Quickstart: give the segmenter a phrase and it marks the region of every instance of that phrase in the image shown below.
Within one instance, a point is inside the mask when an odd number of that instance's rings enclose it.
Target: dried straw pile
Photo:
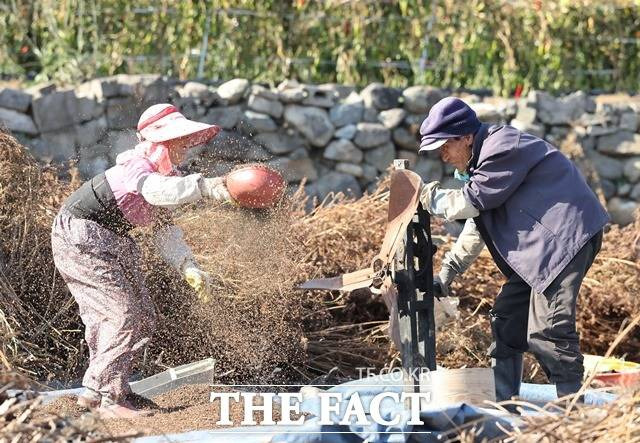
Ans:
[[[299,260],[308,264],[308,272],[296,276],[299,282],[325,276],[332,276],[366,267],[379,251],[384,232],[388,194],[388,182],[382,182],[377,191],[358,200],[348,199],[341,195],[329,198],[308,215],[300,215],[291,227],[291,234],[302,250]],[[391,348],[386,333],[388,315],[384,306],[367,291],[358,291],[348,294],[315,291],[304,293],[308,300],[312,300],[321,307],[306,315],[305,328],[308,339],[308,357],[305,363],[306,370],[312,373],[326,373],[335,367],[339,368],[337,375],[355,375],[357,367],[381,367],[387,363]]]
[[[576,442],[601,443],[618,442],[640,442],[640,389],[618,391],[619,397],[611,403],[595,406],[578,403],[572,406],[570,404],[571,399],[559,399],[542,407],[522,401],[505,402],[502,406],[509,404],[519,409],[534,410],[535,416],[530,413],[518,417],[518,422],[514,422],[512,426],[499,426],[503,433],[500,437],[488,440],[482,437],[484,426],[484,419],[474,421],[452,430],[448,435],[450,441],[465,443],[471,443],[479,441],[509,443],[515,442],[524,443],[553,443]]]
[[[640,441],[640,390],[623,392],[614,402],[600,406],[587,406],[580,404],[569,408],[565,401],[560,401],[547,405],[543,408],[536,408],[539,414],[535,416],[522,416],[523,425],[508,432],[508,437],[500,440],[506,442],[533,442],[556,443],[573,441],[588,442],[635,442]]]
[[[71,187],[58,180],[55,171],[48,169],[42,170],[24,147],[8,134],[0,130],[0,256],[0,365],[7,367],[13,366],[38,377],[46,377],[50,374],[63,375],[76,363],[68,357],[77,355],[81,336],[79,319],[73,310],[67,311],[72,304],[65,286],[59,276],[55,275],[50,246],[51,221]]]
[[[640,314],[640,304],[637,297],[640,292],[640,212],[637,212],[635,223],[622,228],[614,225],[605,235],[602,248],[584,282],[579,303],[578,321],[584,350],[590,353],[603,354],[620,331],[631,319]],[[619,346],[617,352],[626,355],[629,360],[640,362],[640,334],[635,333],[628,336]]]

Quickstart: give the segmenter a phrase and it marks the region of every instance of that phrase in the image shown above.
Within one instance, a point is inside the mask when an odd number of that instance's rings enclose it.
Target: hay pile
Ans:
[[[631,319],[640,314],[640,304],[637,299],[640,292],[640,211],[634,224],[622,228],[614,225],[605,235],[602,248],[583,283],[578,309],[578,323],[584,352],[602,355],[608,348],[612,341]],[[631,334],[620,344],[617,353],[632,361],[640,361],[640,334]]]
[[[378,298],[371,295],[367,289],[346,294],[333,293],[328,291],[310,291],[305,293],[306,299],[315,301],[320,308],[306,315],[305,328],[308,339],[308,357],[305,363],[306,373],[324,374],[337,367],[336,375],[352,376],[357,374],[357,368],[368,367],[381,367],[389,362],[392,349],[386,334],[388,313]],[[383,181],[375,192],[356,200],[346,198],[342,195],[332,196],[308,215],[300,214],[291,226],[291,234],[302,250],[300,260],[308,264],[309,271],[298,276],[298,283],[314,278],[336,275],[367,267],[378,252],[384,235],[388,194],[388,182]]]
[[[508,443],[516,442],[525,443],[553,443],[576,442],[602,443],[611,442],[640,442],[640,390],[636,389],[617,392],[619,397],[611,403],[595,406],[582,404],[570,405],[571,399],[560,399],[540,407],[530,403],[519,401],[504,402],[501,406],[509,404],[519,410],[533,410],[535,415],[529,412],[519,417],[519,422],[511,426],[498,425],[504,434],[494,439],[483,439],[484,419],[473,421],[450,431],[447,436],[450,441],[469,443],[480,441]]]
[[[615,441],[634,442],[640,441],[640,390],[625,392],[614,402],[599,407],[581,405],[569,408],[562,404],[548,405],[543,409],[539,409],[542,413],[537,416],[522,417],[526,427],[512,431],[504,441],[559,443],[572,441],[589,442],[611,442]]]
[[[54,271],[50,245],[50,235],[51,223],[62,201],[72,186],[59,181],[54,170],[41,168],[22,145],[7,133],[0,131],[0,256],[0,363],[6,368],[14,367],[39,378],[64,376],[74,369],[82,336],[79,319],[73,312],[72,303],[63,281]]]

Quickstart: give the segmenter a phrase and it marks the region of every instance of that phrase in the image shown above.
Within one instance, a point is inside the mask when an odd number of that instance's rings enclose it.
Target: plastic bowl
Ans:
[[[226,176],[226,185],[231,196],[240,207],[259,209],[273,207],[282,197],[287,184],[280,173],[266,166],[258,165],[253,165],[240,168],[230,172]]]

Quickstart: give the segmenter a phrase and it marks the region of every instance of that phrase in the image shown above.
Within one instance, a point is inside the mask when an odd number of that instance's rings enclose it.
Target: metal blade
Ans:
[[[379,255],[377,256],[385,263],[389,263],[402,241],[403,236],[417,209],[419,202],[419,197],[422,180],[418,174],[408,170],[399,169],[391,172],[391,177],[387,223],[387,227]]]
[[[319,289],[330,290],[351,291],[362,288],[368,287],[372,284],[376,274],[372,268],[366,268],[353,272],[344,274],[337,277],[317,279],[310,280],[298,286],[301,289]]]

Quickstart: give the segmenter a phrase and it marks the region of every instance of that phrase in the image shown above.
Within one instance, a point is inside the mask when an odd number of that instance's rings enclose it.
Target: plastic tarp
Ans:
[[[316,396],[303,396],[300,411],[309,414],[303,425],[294,425],[258,426],[195,431],[185,433],[162,436],[144,437],[135,441],[147,443],[200,441],[223,442],[238,440],[245,442],[291,442],[300,443],[333,442],[339,443],[354,442],[442,442],[453,436],[452,430],[463,425],[476,426],[479,437],[489,439],[503,435],[502,429],[508,429],[520,421],[518,417],[498,410],[477,407],[461,403],[436,408],[422,407],[419,414],[423,425],[409,425],[410,412],[404,404],[391,401],[381,403],[380,410],[382,418],[389,420],[395,417],[400,417],[399,425],[383,426],[370,419],[370,425],[344,424],[323,425],[319,423],[320,399]],[[367,412],[369,403],[373,397],[383,392],[403,393],[404,387],[388,374],[354,381],[332,387],[326,391],[343,394],[339,417],[331,422],[339,422],[351,396],[357,394]],[[521,395],[523,400],[540,405],[556,399],[555,385],[544,385],[522,384]],[[585,404],[600,404],[611,401],[615,396],[588,390],[585,396]]]

